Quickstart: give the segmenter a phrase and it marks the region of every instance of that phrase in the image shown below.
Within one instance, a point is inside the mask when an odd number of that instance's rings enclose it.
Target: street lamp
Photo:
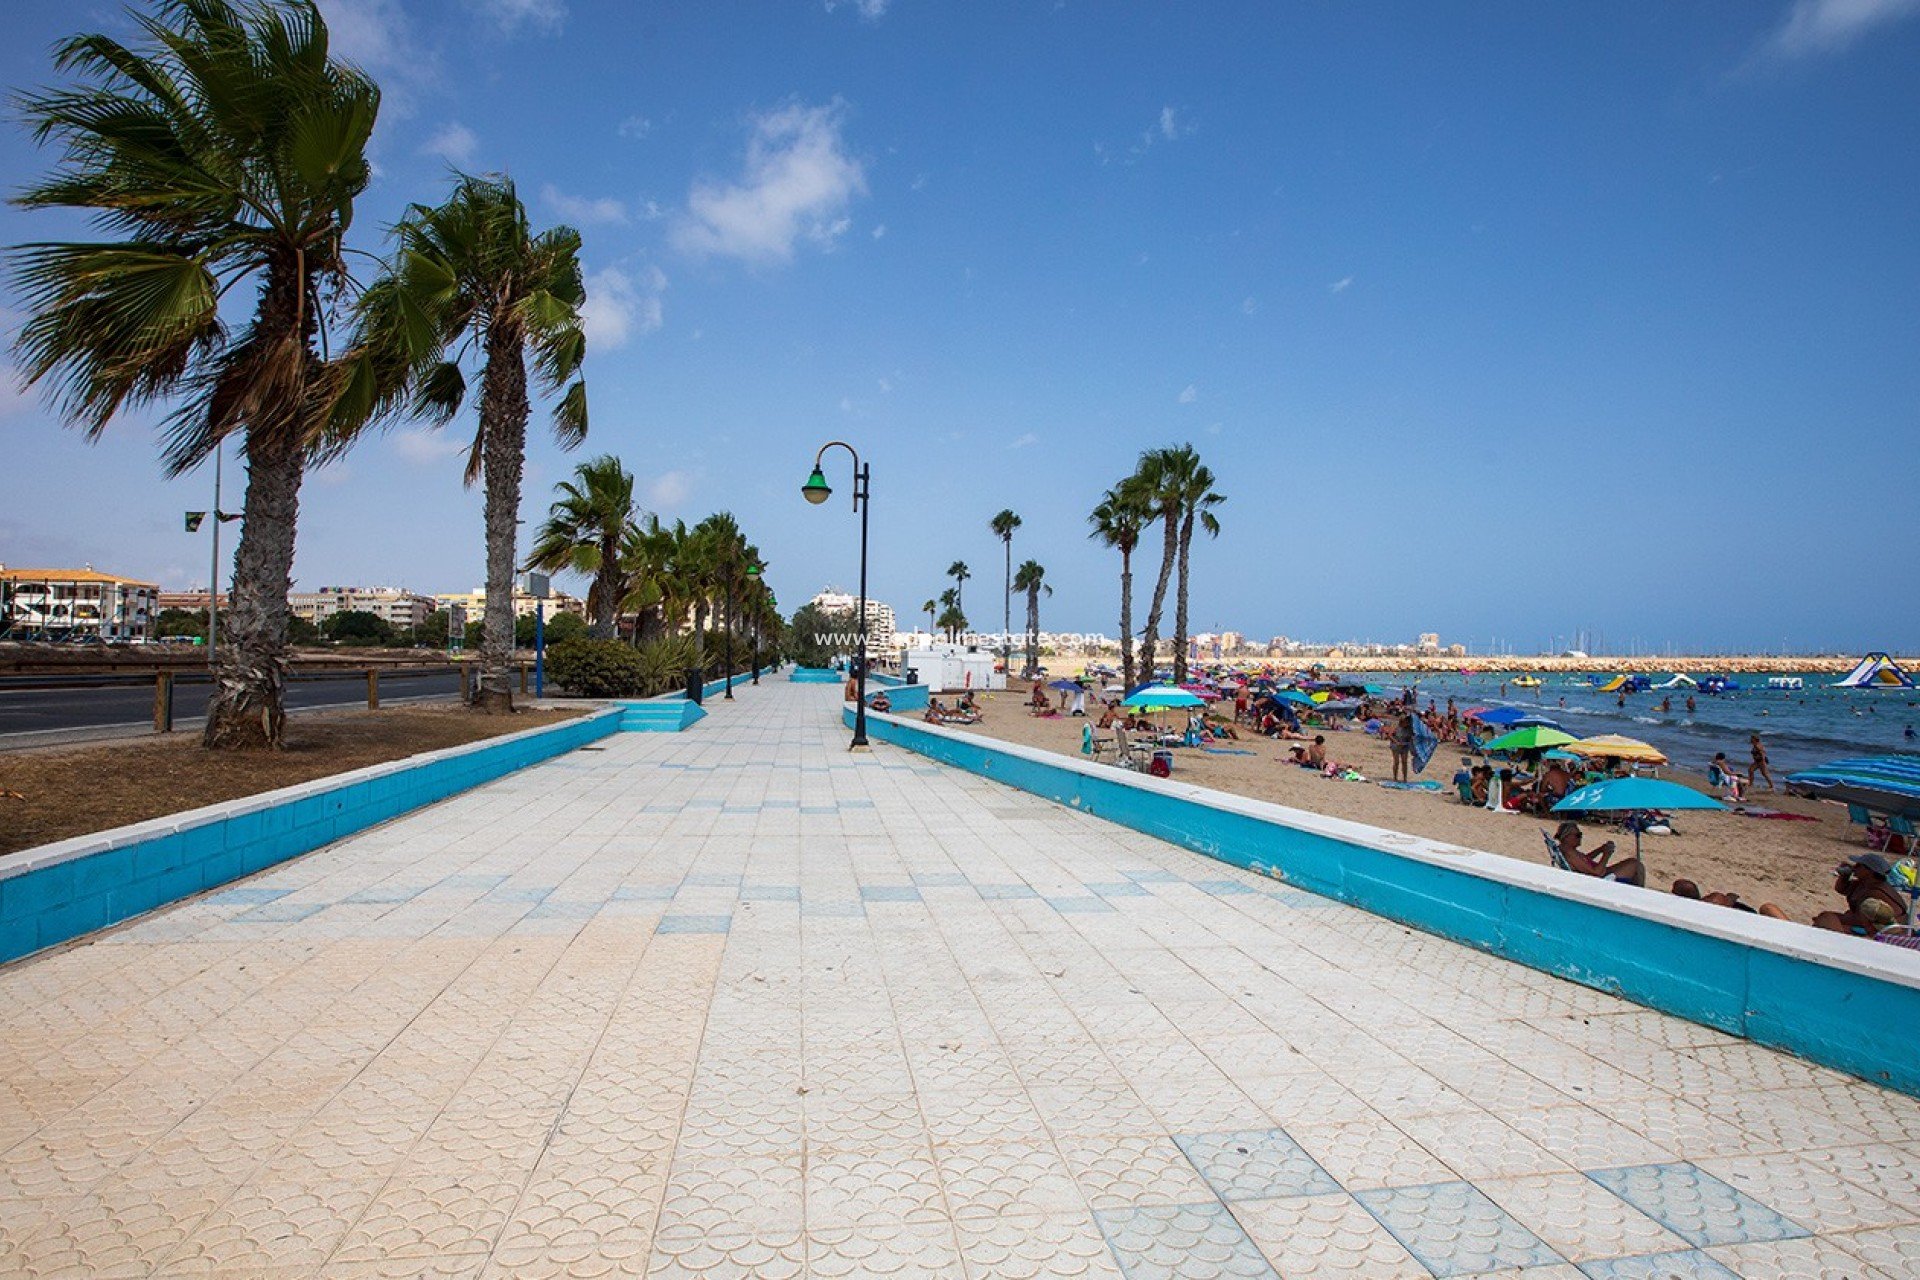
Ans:
[[[856,715],[850,750],[867,749],[866,722],[867,629],[866,604],[868,557],[868,518],[870,506],[870,471],[850,444],[835,440],[823,445],[817,453],[813,471],[800,490],[806,500],[815,505],[823,504],[832,494],[821,465],[826,451],[835,447],[843,448],[851,455],[854,468],[853,504],[861,519],[858,624],[858,667],[856,675]]]
[[[761,579],[762,568],[758,562],[752,562],[747,565],[745,572],[750,584],[750,597],[754,602],[752,606],[753,635],[751,661],[752,667],[752,684],[757,687],[759,683],[760,668],[759,657],[761,604],[757,598],[764,588]]]

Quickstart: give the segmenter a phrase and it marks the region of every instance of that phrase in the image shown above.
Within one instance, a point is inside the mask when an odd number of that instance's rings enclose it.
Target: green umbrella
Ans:
[[[1557,729],[1543,726],[1527,726],[1508,733],[1486,744],[1485,751],[1492,752],[1541,750],[1567,745],[1578,740],[1572,735]]]

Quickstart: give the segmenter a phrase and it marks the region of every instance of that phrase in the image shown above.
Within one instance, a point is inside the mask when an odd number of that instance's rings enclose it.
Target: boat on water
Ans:
[[[1533,688],[1540,687],[1543,683],[1542,679],[1536,676],[1522,675],[1513,678],[1510,682],[1514,687]]]
[[[1731,676],[1710,675],[1701,678],[1698,684],[1701,691],[1710,694],[1719,694],[1739,691],[1741,686],[1738,680]]]
[[[1791,691],[1804,689],[1804,681],[1803,677],[1787,676],[1774,676],[1767,678],[1765,688],[1772,690],[1780,690]]]

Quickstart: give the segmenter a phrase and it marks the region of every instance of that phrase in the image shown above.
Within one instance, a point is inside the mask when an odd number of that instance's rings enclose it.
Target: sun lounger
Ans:
[[[1566,858],[1552,834],[1542,830],[1541,834],[1550,858],[1551,864],[1561,870],[1570,872],[1574,870]]]

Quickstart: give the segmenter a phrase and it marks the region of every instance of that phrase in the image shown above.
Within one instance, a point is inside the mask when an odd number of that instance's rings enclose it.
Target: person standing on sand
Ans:
[[[1748,779],[1749,789],[1753,786],[1757,777],[1765,777],[1767,785],[1767,790],[1772,793],[1775,789],[1775,783],[1768,766],[1768,755],[1757,731],[1750,734],[1750,747],[1751,761]]]
[[[1413,711],[1407,710],[1397,716],[1390,733],[1390,748],[1393,781],[1411,782],[1410,760],[1414,736]]]

